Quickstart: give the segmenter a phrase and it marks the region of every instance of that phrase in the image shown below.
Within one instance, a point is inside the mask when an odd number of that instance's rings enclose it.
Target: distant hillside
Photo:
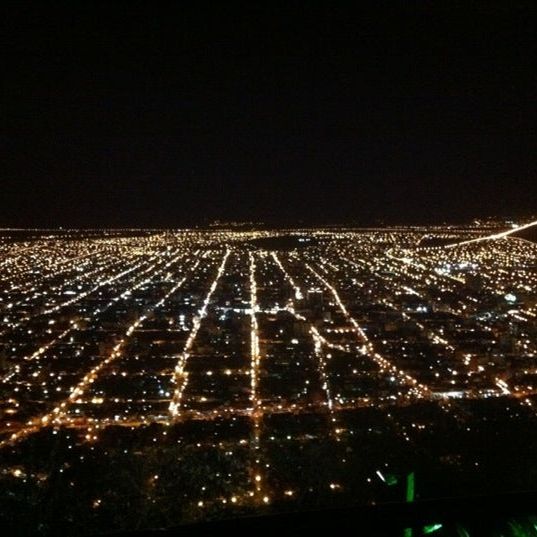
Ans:
[[[513,237],[517,237],[537,243],[537,225],[530,227],[521,231],[513,233],[511,236]]]

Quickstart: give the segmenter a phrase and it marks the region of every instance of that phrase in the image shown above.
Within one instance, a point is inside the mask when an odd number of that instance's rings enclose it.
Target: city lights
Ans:
[[[162,487],[179,486],[172,474],[184,467],[197,476],[196,486],[185,485],[180,501],[203,513],[215,509],[269,509],[280,502],[304,501],[311,494],[345,498],[358,494],[381,495],[374,483],[389,483],[392,466],[421,463],[412,454],[445,429],[478,438],[488,419],[537,420],[537,343],[534,325],[537,316],[535,244],[510,234],[495,234],[495,240],[473,240],[474,229],[460,229],[458,246],[427,245],[422,237],[442,241],[454,231],[388,228],[368,231],[352,230],[248,231],[226,230],[152,233],[131,237],[73,238],[4,246],[4,283],[0,313],[3,317],[1,360],[4,397],[0,448],[8,457],[0,475],[42,487],[51,470],[31,468],[24,457],[33,444],[58,443],[56,471],[65,475],[111,456],[127,461],[171,456],[178,464],[151,462],[141,485],[147,497],[158,498]],[[432,457],[438,475],[450,475],[452,465],[462,464],[455,442],[445,439],[447,453]],[[107,508],[111,499],[99,488],[87,506],[97,513]],[[476,457],[471,468],[486,472],[486,460]],[[76,490],[87,477],[75,476],[69,481]]]

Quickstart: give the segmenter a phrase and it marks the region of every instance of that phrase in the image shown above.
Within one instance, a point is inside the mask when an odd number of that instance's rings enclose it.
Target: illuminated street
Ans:
[[[233,228],[168,232],[149,231],[41,232],[3,230],[0,245],[1,295],[1,500],[10,517],[31,528],[33,520],[25,516],[26,504],[37,501],[79,533],[176,524],[232,514],[403,499],[402,478],[414,471],[417,494],[423,498],[528,486],[537,467],[537,243],[506,232],[504,222],[461,227],[244,231]]]

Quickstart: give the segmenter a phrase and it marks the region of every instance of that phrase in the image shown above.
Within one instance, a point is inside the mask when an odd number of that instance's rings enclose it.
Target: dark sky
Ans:
[[[0,8],[4,38],[0,178],[0,226],[182,226],[202,224],[212,220],[255,220],[287,224],[458,221],[489,214],[524,215],[537,212],[537,6],[534,2],[434,2],[375,3],[376,9],[352,9],[342,2],[216,2],[81,2],[13,2]]]

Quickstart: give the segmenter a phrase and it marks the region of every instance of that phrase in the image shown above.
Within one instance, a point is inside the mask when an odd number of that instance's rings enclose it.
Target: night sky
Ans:
[[[205,224],[213,220],[249,220],[288,225],[339,223],[359,224],[464,221],[484,215],[526,216],[537,212],[537,3],[506,2],[376,3],[376,9],[352,9],[342,2],[250,2],[242,4],[191,2],[13,2],[0,9],[4,37],[0,177],[0,226],[37,227],[178,227]]]

